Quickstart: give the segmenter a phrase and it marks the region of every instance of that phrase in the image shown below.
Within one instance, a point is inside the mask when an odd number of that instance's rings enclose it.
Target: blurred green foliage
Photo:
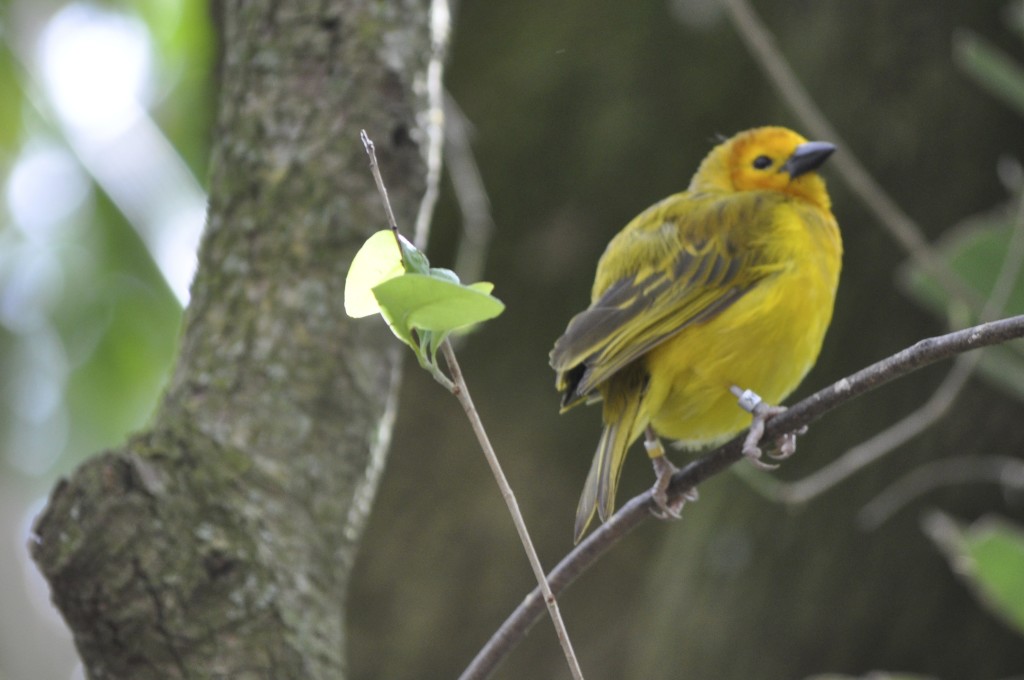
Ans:
[[[944,234],[937,250],[941,258],[981,300],[988,300],[1004,268],[1017,268],[1021,254],[1012,247],[1015,231],[1024,229],[1024,174],[1019,157],[1012,156],[1002,159],[1004,183],[1017,195],[1007,204],[966,219]],[[989,41],[966,29],[960,29],[954,37],[953,46],[954,61],[968,77],[992,95],[1024,116],[1024,68]],[[976,309],[973,313],[957,301],[920,266],[911,262],[906,265],[903,277],[906,289],[913,298],[939,317],[960,325],[980,322]],[[985,351],[980,367],[983,376],[1018,398],[1024,399],[1024,342],[1018,341]],[[1019,274],[1011,281],[1005,303],[997,314],[1009,316],[1024,313],[1024,277]],[[1007,26],[1024,39],[1024,4],[1019,1],[1006,5]]]
[[[188,197],[194,213],[208,161],[215,86],[213,29],[206,0],[72,2],[11,0],[0,5],[0,184],[4,200],[0,203],[0,540],[7,545],[25,545],[28,512],[52,486],[56,478],[99,449],[115,445],[150,418],[175,355],[182,305],[165,278],[164,268],[175,258],[160,250],[175,242],[190,216],[172,213],[177,195]],[[143,62],[124,65],[146,70],[129,125],[112,136],[78,124],[57,98],[45,38],[58,22],[106,30],[100,37],[141,27]],[[13,680],[68,677],[75,659],[69,640],[45,605],[47,596],[28,561],[27,551],[0,551],[0,676]],[[102,37],[81,44],[81,63],[98,63],[117,46]],[[83,83],[117,82],[117,73],[85,73],[88,81],[64,83],[89,99],[108,95],[83,88]],[[132,158],[154,146],[162,153]],[[130,141],[141,135],[146,144]]]
[[[946,555],[952,571],[966,581],[981,604],[1024,634],[1024,533],[1018,525],[999,517],[986,517],[967,527],[936,511],[925,525],[929,534]],[[1016,196],[1009,203],[965,220],[945,234],[938,249],[940,256],[980,299],[989,300],[1007,267],[1012,272],[1024,255],[1020,246],[1024,224],[1024,177],[1019,156],[1003,159],[1004,181]],[[972,31],[962,30],[954,37],[953,52],[955,63],[983,89],[1024,117],[1024,66]],[[966,309],[962,301],[953,300],[922,268],[911,263],[904,270],[904,284],[911,297],[935,314],[957,325],[980,322],[977,312]],[[1024,399],[1024,342],[1016,341],[985,351],[978,367],[982,376],[1017,399]],[[1005,297],[1006,303],[997,312],[998,316],[1024,315],[1024,279],[1018,268]],[[1007,5],[1008,26],[1024,39],[1024,3],[1018,2]]]
[[[86,196],[45,233],[35,233],[33,225],[17,225],[11,210],[0,210],[0,289],[9,315],[26,315],[25,305],[37,319],[28,325],[10,317],[0,328],[0,359],[18,355],[17,346],[34,346],[46,335],[65,366],[53,376],[60,403],[52,407],[66,424],[66,437],[60,451],[49,451],[53,465],[18,464],[8,475],[28,467],[42,491],[56,472],[65,472],[85,455],[118,442],[128,431],[143,424],[152,410],[173,356],[182,309],[154,261],[154,252],[139,223],[106,194],[110,186],[94,179],[87,159],[76,168],[87,181]],[[35,42],[46,29],[48,20],[66,8],[84,8],[93,17],[136,17],[143,20],[149,40],[150,68],[145,111],[200,182],[206,171],[212,110],[214,48],[206,3],[200,0],[151,3],[109,2],[102,5],[10,2],[0,17],[4,30],[0,54],[0,178],[5,181],[29,152],[43,144],[76,163],[81,143],[63,121],[45,79],[46,57]],[[20,443],[31,438],[32,422],[25,422],[16,409],[0,410],[0,432],[8,437],[8,446],[0,451],[10,453],[11,437]],[[26,256],[35,254],[53,264],[29,283],[18,271]],[[6,382],[8,405],[27,399],[16,383]],[[131,175],[107,181],[126,183],[125,191],[131,191]],[[11,455],[0,455],[0,469],[11,464]],[[23,451],[17,459],[25,464]]]
[[[937,511],[928,519],[929,534],[946,555],[952,571],[969,584],[980,602],[1024,636],[1024,530],[998,517],[986,517],[966,526]]]
[[[1012,262],[1006,263],[1007,258],[1014,256],[1010,247],[1020,216],[1018,206],[1009,206],[981,215],[973,217],[950,229],[936,249],[949,266],[978,296],[979,301],[989,298],[1004,266],[1015,266]],[[962,326],[981,322],[975,313],[971,313],[963,304],[951,299],[946,290],[941,286],[918,265],[908,263],[903,273],[904,287],[912,297],[942,319],[950,321],[952,325]],[[1012,396],[1024,400],[1024,341],[1013,341],[984,351],[979,367],[980,374]],[[1024,276],[1017,276],[999,316],[1024,315]]]

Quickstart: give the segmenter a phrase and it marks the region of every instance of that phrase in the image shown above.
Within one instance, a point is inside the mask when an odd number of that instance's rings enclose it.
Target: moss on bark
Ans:
[[[152,426],[118,449],[95,457],[57,486],[37,526],[33,554],[50,583],[91,678],[340,678],[344,672],[344,594],[355,549],[374,490],[390,428],[399,357],[382,324],[352,322],[344,315],[342,288],[347,264],[364,238],[383,225],[382,211],[357,133],[365,127],[374,139],[399,220],[411,226],[426,185],[426,70],[442,48],[431,41],[428,2],[332,2],[252,0],[223,6],[223,70],[211,174],[208,220],[176,367]]]

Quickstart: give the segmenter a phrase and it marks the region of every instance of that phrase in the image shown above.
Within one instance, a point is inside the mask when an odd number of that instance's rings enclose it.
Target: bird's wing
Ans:
[[[782,266],[769,262],[758,245],[758,235],[766,235],[772,216],[771,198],[761,193],[736,194],[725,197],[695,196],[683,193],[664,200],[633,220],[610,244],[599,264],[591,306],[573,318],[550,354],[551,364],[558,373],[558,388],[563,391],[563,409],[573,405],[630,362],[688,326],[713,318]]]

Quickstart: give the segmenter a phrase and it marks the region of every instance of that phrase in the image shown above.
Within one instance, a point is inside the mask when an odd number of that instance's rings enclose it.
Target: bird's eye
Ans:
[[[754,159],[753,164],[754,169],[766,169],[772,165],[772,160],[768,156],[762,155]]]

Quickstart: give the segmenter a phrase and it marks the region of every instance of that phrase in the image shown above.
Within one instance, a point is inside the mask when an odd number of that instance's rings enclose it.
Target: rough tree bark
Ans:
[[[46,576],[91,678],[338,678],[344,675],[344,595],[354,552],[379,475],[393,412],[399,357],[380,324],[348,322],[343,310],[342,282],[348,263],[364,237],[383,224],[381,207],[357,133],[364,126],[374,138],[400,223],[411,225],[427,184],[427,148],[436,137],[435,101],[427,82],[438,77],[444,39],[432,39],[429,0],[380,3],[366,0],[236,0],[224,4],[222,86],[211,170],[208,222],[176,367],[151,426],[118,449],[96,456],[58,485],[36,527],[33,555]]]

